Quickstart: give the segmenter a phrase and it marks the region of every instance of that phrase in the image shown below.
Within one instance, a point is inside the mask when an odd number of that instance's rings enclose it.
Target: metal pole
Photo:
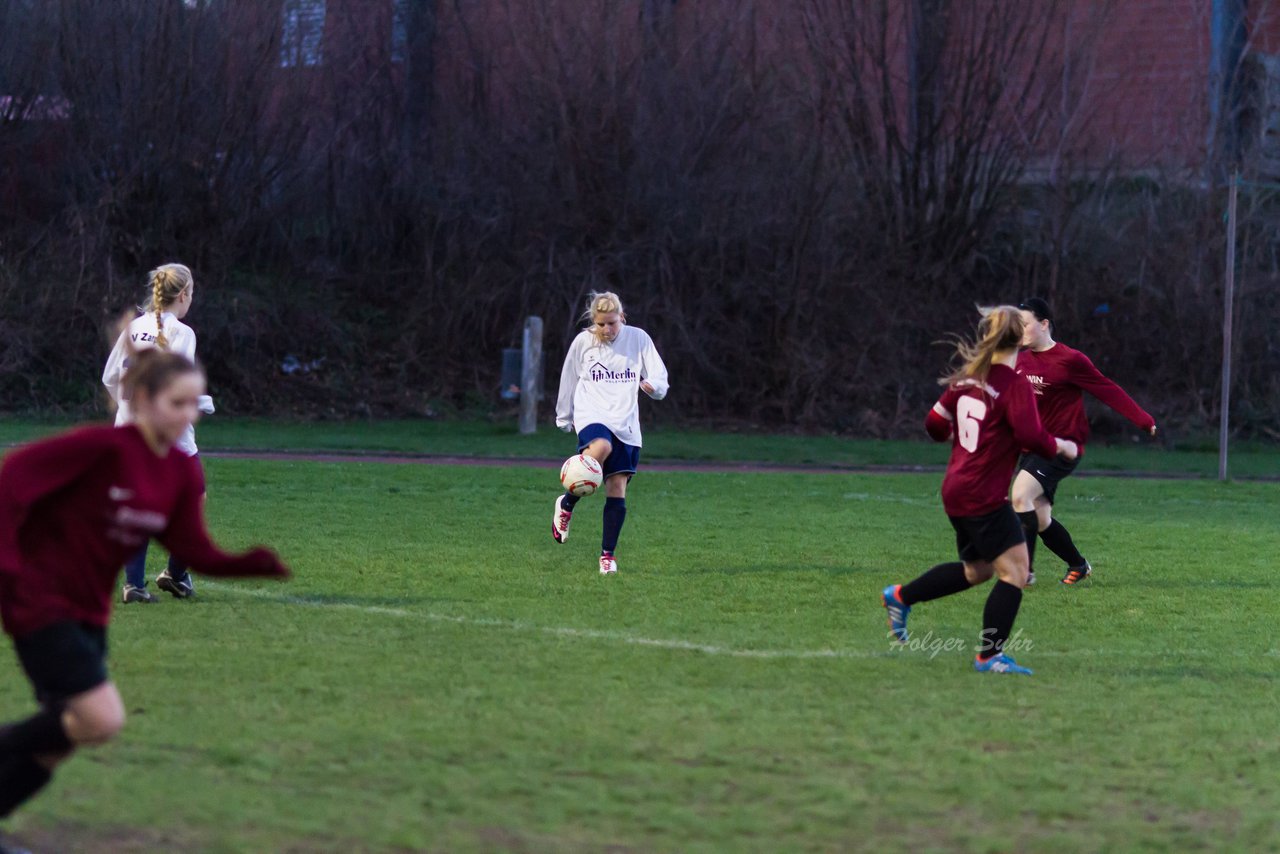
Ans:
[[[1238,172],[1233,172],[1229,189],[1227,224],[1227,251],[1224,293],[1223,345],[1220,417],[1219,456],[1219,481],[1227,480],[1228,464],[1228,449],[1233,309],[1235,274],[1237,206],[1239,178]]]
[[[519,432],[526,435],[535,433],[537,428],[537,404],[541,396],[543,325],[541,317],[531,316],[526,319],[523,334],[522,369],[520,401]]]

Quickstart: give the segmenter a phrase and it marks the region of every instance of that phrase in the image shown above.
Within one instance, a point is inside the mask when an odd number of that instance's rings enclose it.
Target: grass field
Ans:
[[[1064,590],[1047,559],[1018,619],[1032,678],[975,675],[967,645],[976,638],[985,590],[922,605],[912,615],[915,649],[891,649],[877,592],[955,554],[933,475],[645,472],[633,483],[616,578],[597,575],[600,499],[583,502],[567,545],[554,544],[548,531],[555,473],[547,469],[208,460],[210,521],[224,544],[277,546],[297,573],[289,584],[201,582],[199,601],[120,608],[112,628],[112,669],[131,715],[119,741],[75,758],[13,824],[14,834],[46,851],[403,851],[1274,850],[1280,848],[1276,614],[1279,484],[1070,478],[1059,493],[1059,512],[1096,568],[1095,582]],[[9,656],[0,665],[0,719],[31,711],[26,683]]]
[[[513,422],[425,420],[405,421],[295,423],[216,416],[203,420],[197,429],[201,451],[264,449],[300,451],[394,453],[475,457],[562,458],[571,450],[572,438],[545,426],[529,437],[516,434]],[[918,440],[856,440],[834,435],[777,434],[758,431],[718,432],[661,427],[645,427],[645,459],[687,462],[737,462],[854,468],[880,466],[943,466],[949,451],[948,446],[927,441],[922,429]],[[1093,442],[1088,446],[1081,472],[1123,472],[1208,477],[1218,476],[1217,442],[1200,437],[1162,437],[1157,442],[1143,438],[1111,443]],[[1233,477],[1280,479],[1280,448],[1273,444],[1239,441],[1231,445],[1229,474]],[[64,429],[70,422],[7,418],[0,421],[0,445],[25,441]]]

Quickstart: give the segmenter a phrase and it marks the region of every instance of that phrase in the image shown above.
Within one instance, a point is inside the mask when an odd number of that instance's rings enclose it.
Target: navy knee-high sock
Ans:
[[[573,508],[580,499],[580,497],[570,492],[566,492],[563,497],[561,503],[562,509],[569,512],[573,512]]]
[[[1020,522],[1024,532],[1029,559],[1028,563],[1030,568],[1034,570],[1034,556],[1039,530],[1039,523],[1038,516],[1035,510],[1017,513]]]
[[[170,577],[180,581],[188,575],[188,566],[171,554],[168,561],[168,570]]]
[[[1046,545],[1070,567],[1079,567],[1085,564],[1085,559],[1076,547],[1071,536],[1065,527],[1055,518],[1051,523],[1040,535]]]
[[[0,761],[0,818],[6,818],[19,806],[28,800],[47,784],[52,777],[52,773],[42,765],[29,753]]]
[[[982,636],[978,653],[980,658],[987,659],[1002,652],[1009,637],[1018,612],[1022,596],[1022,589],[998,579],[988,598],[984,608]]]
[[[603,514],[602,551],[612,553],[616,548],[620,533],[626,517],[626,507],[625,498],[606,497]]]
[[[963,563],[958,561],[936,565],[909,583],[902,585],[899,594],[902,603],[908,606],[958,593],[968,589],[972,586],[965,576]]]
[[[140,588],[146,586],[145,570],[149,541],[125,564],[125,571],[126,583],[132,586]]]

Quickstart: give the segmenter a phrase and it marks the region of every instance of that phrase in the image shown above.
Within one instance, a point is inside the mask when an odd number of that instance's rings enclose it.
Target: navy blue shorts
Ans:
[[[955,530],[958,555],[963,562],[972,562],[979,560],[991,562],[1012,547],[1025,542],[1025,536],[1020,522],[1011,505],[1006,503],[994,511],[980,516],[966,517],[947,516]]]
[[[632,475],[636,473],[640,455],[640,447],[628,445],[620,441],[612,431],[602,424],[592,423],[578,433],[578,450],[580,454],[594,440],[603,438],[611,442],[612,450],[607,459],[600,461],[605,478],[615,474],[623,474]]]

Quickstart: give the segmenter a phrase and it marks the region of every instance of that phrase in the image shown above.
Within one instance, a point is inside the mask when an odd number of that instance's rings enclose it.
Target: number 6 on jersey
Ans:
[[[988,409],[986,402],[974,397],[962,396],[956,402],[958,442],[962,448],[971,453],[975,452],[978,444],[981,422],[986,416]]]

